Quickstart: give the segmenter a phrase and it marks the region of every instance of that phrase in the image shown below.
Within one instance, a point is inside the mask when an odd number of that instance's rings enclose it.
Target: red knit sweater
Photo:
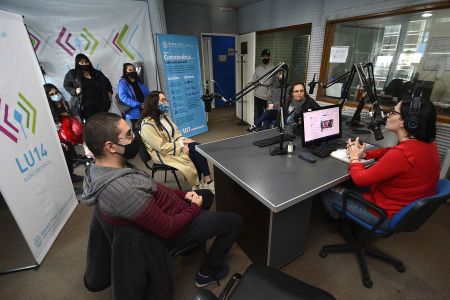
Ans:
[[[349,165],[349,171],[354,183],[358,186],[370,186],[370,191],[363,194],[365,199],[381,207],[387,212],[388,218],[390,218],[397,212],[410,203],[418,199],[434,195],[436,192],[436,185],[439,178],[439,171],[440,167],[438,151],[435,143],[427,143],[412,139],[399,143],[396,147],[376,149],[366,152],[366,159],[376,158],[377,162],[369,168],[365,169],[363,163],[353,163]]]

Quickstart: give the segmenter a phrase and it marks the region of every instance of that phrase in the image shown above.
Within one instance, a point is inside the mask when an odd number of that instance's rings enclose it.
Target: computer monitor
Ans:
[[[342,137],[341,113],[341,109],[339,105],[332,105],[318,108],[308,111],[302,113],[302,146],[305,147],[315,145]]]

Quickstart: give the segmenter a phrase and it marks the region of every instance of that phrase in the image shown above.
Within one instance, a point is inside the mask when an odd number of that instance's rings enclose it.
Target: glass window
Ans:
[[[398,15],[337,22],[334,25],[334,34],[331,38],[330,58],[334,47],[348,47],[348,53],[346,57],[341,56],[340,59],[328,58],[327,73],[324,82],[328,82],[351,70],[352,65],[357,63],[372,62],[374,67],[374,78],[380,104],[387,106],[393,106],[398,99],[408,99],[414,91],[420,91],[423,97],[434,102],[441,114],[450,115],[450,16],[450,8],[422,12],[407,13]],[[353,101],[356,97],[357,87],[360,83],[356,75],[349,91],[349,101]],[[335,88],[322,90],[322,96],[338,98],[340,94]]]

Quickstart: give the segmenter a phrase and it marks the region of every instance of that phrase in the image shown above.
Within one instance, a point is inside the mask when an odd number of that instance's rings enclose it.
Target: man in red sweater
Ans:
[[[127,163],[127,159],[132,159],[138,153],[141,142],[139,136],[135,136],[127,122],[117,115],[109,113],[101,113],[91,117],[85,127],[84,134],[86,144],[95,156],[95,164],[87,167],[83,189],[82,201],[88,205],[97,205],[104,220],[115,225],[125,225],[133,223],[151,232],[173,246],[180,245],[197,240],[204,240],[216,236],[207,257],[196,276],[195,282],[197,286],[204,286],[224,278],[229,270],[228,266],[220,264],[235,240],[242,226],[241,218],[235,213],[207,211],[213,202],[213,194],[208,190],[202,190],[187,192],[178,191],[157,183],[146,173]]]
[[[388,218],[381,227],[386,229],[389,225],[390,218],[407,205],[415,200],[431,196],[436,193],[436,186],[439,179],[439,155],[434,141],[436,133],[436,111],[434,105],[429,101],[416,100],[399,102],[388,115],[386,128],[397,135],[399,142],[395,147],[371,150],[366,152],[364,145],[360,145],[358,137],[354,142],[348,141],[347,150],[350,157],[349,171],[354,184],[361,187],[369,187],[369,190],[364,193],[353,191],[362,195],[365,200],[372,202],[386,211]],[[324,205],[332,217],[338,217],[338,213],[332,208],[333,204],[342,205],[342,193],[345,187],[338,186],[321,194]],[[374,224],[378,221],[378,217],[364,205],[349,199],[347,209],[369,224]],[[368,159],[376,158],[377,162],[367,170],[360,161],[361,158]],[[420,120],[415,125],[412,121]],[[420,101],[413,104],[412,101]]]

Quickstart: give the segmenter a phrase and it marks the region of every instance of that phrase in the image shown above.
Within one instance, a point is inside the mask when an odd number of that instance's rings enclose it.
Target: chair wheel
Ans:
[[[401,265],[396,265],[395,267],[398,272],[403,273],[406,271],[405,267],[402,263]]]
[[[324,251],[320,251],[319,256],[323,258],[326,258],[327,257],[327,253]]]
[[[373,282],[369,279],[363,279],[363,285],[367,288],[372,288],[373,286]]]

